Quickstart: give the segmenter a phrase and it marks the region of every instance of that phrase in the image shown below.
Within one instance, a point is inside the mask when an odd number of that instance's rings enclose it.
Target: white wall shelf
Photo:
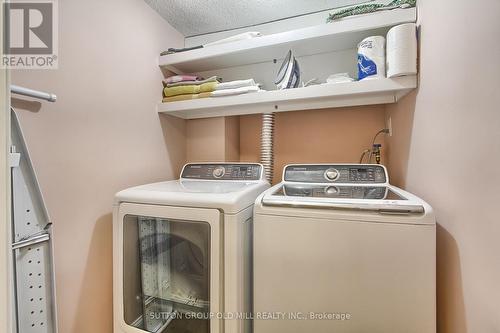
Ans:
[[[158,104],[158,112],[171,115],[185,119],[190,119],[263,113],[270,112],[279,112],[314,109],[394,103],[413,89],[417,87],[417,75],[395,78],[372,79],[354,82],[334,84],[326,84],[286,90],[265,91],[235,96],[213,97],[184,101],[162,103]]]
[[[376,13],[345,18],[333,23],[314,26],[275,34],[260,37],[249,40],[229,43],[160,57],[159,62],[160,67],[178,74],[183,73],[196,73],[204,71],[268,62],[274,59],[281,59],[290,48],[294,51],[295,56],[299,57],[356,48],[357,44],[364,38],[372,35],[385,34],[390,27],[403,23],[416,21],[416,7],[407,9],[398,9]]]

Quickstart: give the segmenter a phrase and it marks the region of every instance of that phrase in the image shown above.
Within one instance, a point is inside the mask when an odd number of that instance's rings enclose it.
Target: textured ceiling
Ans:
[[[357,3],[365,2],[370,0],[238,0],[144,0],[177,30],[187,37],[251,26],[291,17],[330,9]]]

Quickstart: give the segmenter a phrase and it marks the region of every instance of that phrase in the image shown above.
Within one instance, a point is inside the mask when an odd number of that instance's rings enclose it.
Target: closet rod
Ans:
[[[54,94],[42,92],[19,86],[13,85],[10,86],[11,93],[22,95],[39,99],[42,99],[51,102],[55,102],[57,98],[58,97]]]

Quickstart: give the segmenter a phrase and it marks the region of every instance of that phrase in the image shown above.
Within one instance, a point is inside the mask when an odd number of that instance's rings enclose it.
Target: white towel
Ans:
[[[232,89],[226,89],[213,91],[210,95],[212,97],[216,97],[227,96],[243,94],[253,92],[257,92],[261,89],[257,86],[245,86],[247,87],[243,87]]]
[[[235,89],[245,87],[256,87],[257,85],[254,80],[255,79],[248,79],[246,80],[239,80],[219,83],[216,88],[216,90]]]

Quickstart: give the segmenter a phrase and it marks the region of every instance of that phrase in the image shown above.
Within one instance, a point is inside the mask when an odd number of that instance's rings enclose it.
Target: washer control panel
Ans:
[[[388,183],[388,176],[386,170],[383,166],[374,164],[334,164],[330,165],[324,164],[316,165],[290,165],[286,167],[283,177],[283,181],[293,182],[316,183],[327,183],[360,184],[381,184]]]
[[[364,186],[342,185],[307,185],[307,186],[292,184],[287,184],[276,194],[287,196],[309,197],[330,198],[363,199],[385,199],[388,195],[388,191],[385,185]]]
[[[242,180],[246,181],[262,179],[263,175],[262,165],[258,164],[228,164],[224,163],[218,164],[186,164],[183,170],[180,178],[189,179],[218,180]]]

